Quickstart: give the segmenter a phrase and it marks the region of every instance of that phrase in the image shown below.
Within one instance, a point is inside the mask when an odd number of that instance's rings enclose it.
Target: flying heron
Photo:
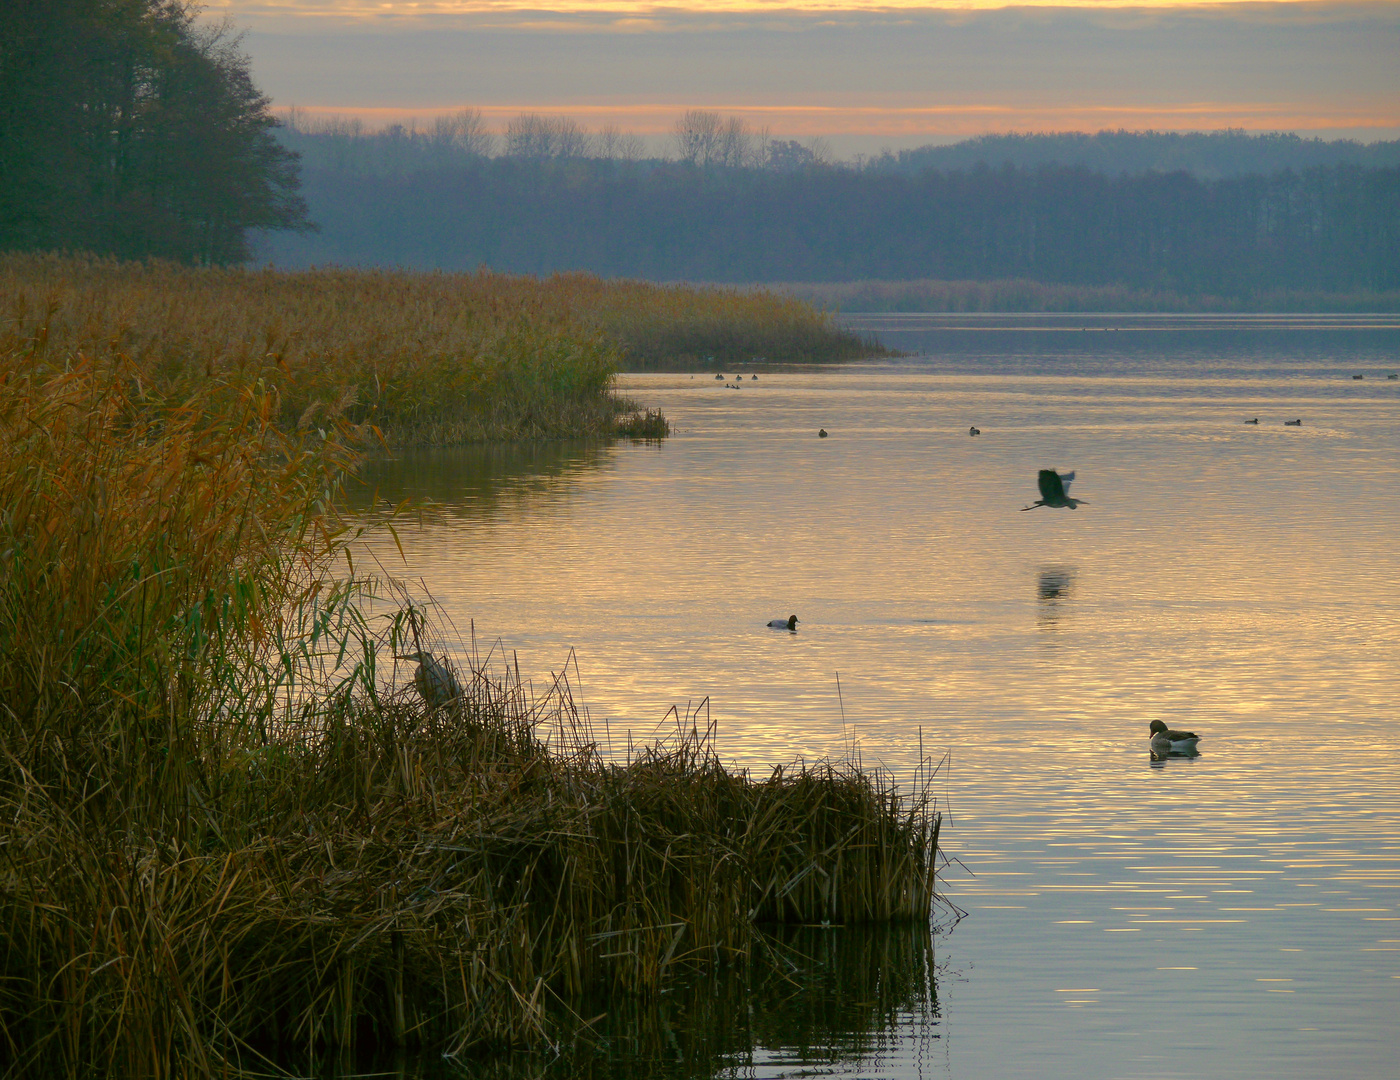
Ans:
[[[796,615],[792,615],[787,619],[778,619],[772,620],[767,624],[770,628],[790,630],[795,632],[798,619]]]
[[[1164,756],[1170,753],[1194,753],[1200,737],[1193,732],[1170,729],[1159,718],[1150,723],[1151,741],[1151,750],[1155,755]]]
[[[461,688],[454,674],[448,666],[425,651],[417,651],[409,654],[395,654],[397,659],[415,661],[417,665],[413,680],[415,687],[430,709],[452,704],[462,696]]]
[[[1023,511],[1033,509],[1038,506],[1057,507],[1066,507],[1074,509],[1086,500],[1071,498],[1068,494],[1068,486],[1075,476],[1073,471],[1064,474],[1048,469],[1041,469],[1038,475],[1038,485],[1042,497],[1030,506],[1022,508]]]

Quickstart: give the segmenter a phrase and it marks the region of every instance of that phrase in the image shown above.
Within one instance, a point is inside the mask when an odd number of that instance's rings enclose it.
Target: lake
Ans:
[[[816,1054],[785,1042],[776,1027],[724,1069],[741,1076],[1400,1077],[1400,768],[1395,734],[1400,684],[1400,384],[1400,318],[1108,316],[850,316],[849,323],[909,355],[830,368],[747,366],[742,372],[623,375],[624,391],[669,416],[676,433],[663,444],[570,444],[407,453],[366,473],[382,497],[432,499],[438,506],[398,529],[407,564],[384,542],[378,554],[392,572],[425,583],[464,644],[503,648],[537,684],[567,664],[601,743],[618,753],[665,730],[667,709],[708,703],[722,758],[742,768],[852,753],[908,778],[923,751],[948,757],[937,780],[949,866],[942,887],[967,917],[940,919],[929,1007],[889,1010],[885,1030]],[[1150,760],[1147,725],[1155,718],[1202,735],[1198,756]],[[1041,468],[1073,470],[1078,510],[1027,507]],[[795,634],[765,623],[797,614]]]

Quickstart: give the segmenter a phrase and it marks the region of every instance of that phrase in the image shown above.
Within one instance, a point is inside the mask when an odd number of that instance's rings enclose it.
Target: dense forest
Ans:
[[[467,154],[395,167],[393,155],[372,156],[373,141],[342,146],[348,165],[321,162],[304,148],[303,188],[321,232],[316,236],[272,238],[262,253],[279,265],[344,264],[466,269],[485,264],[502,271],[542,274],[571,269],[652,279],[727,282],[1027,278],[1051,283],[1120,284],[1190,293],[1251,293],[1266,289],[1383,290],[1400,286],[1400,168],[1340,164],[1204,179],[1184,171],[1113,174],[1073,165],[1012,166],[917,171],[808,164],[796,168],[708,165],[680,161]]]
[[[250,78],[247,58],[225,28],[196,22],[193,5],[172,0],[6,0],[0,4],[0,250],[70,249],[136,258],[158,256],[191,263],[231,263],[247,259],[247,229],[307,228],[306,207],[297,194],[296,158],[271,134],[278,122]]]

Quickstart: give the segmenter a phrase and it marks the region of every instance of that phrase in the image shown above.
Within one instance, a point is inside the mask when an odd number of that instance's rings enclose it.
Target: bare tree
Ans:
[[[644,152],[644,144],[640,137],[630,132],[622,132],[615,124],[605,124],[595,138],[598,155],[605,158],[622,161],[638,161]]]
[[[730,117],[723,125],[719,134],[717,151],[715,159],[718,164],[736,168],[750,164],[752,149],[752,138],[746,125],[740,118]]]
[[[535,159],[578,157],[587,156],[593,149],[593,137],[575,121],[566,118],[541,116],[533,113],[522,113],[508,122],[505,133],[505,152],[507,156]]]
[[[724,129],[724,121],[718,113],[701,110],[687,110],[674,126],[673,134],[680,160],[704,167],[715,162],[719,153]]]
[[[446,116],[442,116],[435,119],[430,138],[433,144],[442,151],[455,150],[474,156],[486,157],[491,155],[495,147],[495,137],[488,129],[482,112],[475,108],[465,108]]]
[[[752,157],[753,167],[762,169],[769,166],[771,155],[771,149],[774,142],[769,125],[763,125],[754,132],[754,147]]]
[[[563,158],[588,157],[594,153],[595,139],[586,129],[573,120],[566,118],[553,118],[558,149],[556,156]]]

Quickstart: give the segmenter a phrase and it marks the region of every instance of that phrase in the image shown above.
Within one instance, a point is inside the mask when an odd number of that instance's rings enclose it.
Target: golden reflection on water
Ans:
[[[542,680],[575,648],[594,728],[617,749],[654,731],[671,705],[711,699],[723,757],[749,767],[840,753],[855,740],[864,759],[908,775],[920,745],[953,756],[944,791],[947,847],[972,873],[951,868],[947,889],[970,914],[940,946],[958,976],[943,996],[952,1075],[1133,1076],[1380,1075],[1395,1050],[1397,891],[1400,887],[1400,767],[1393,752],[1400,648],[1400,575],[1393,541],[1400,518],[1400,391],[1393,382],[1344,382],[1321,359],[1240,360],[1241,375],[1217,355],[1156,378],[1135,354],[1064,368],[1019,356],[1008,375],[985,363],[903,361],[821,372],[767,372],[738,392],[690,375],[629,376],[627,392],[666,411],[678,432],[668,443],[418,455],[372,474],[385,499],[426,493],[443,507],[401,531],[411,577],[423,577],[457,625],[501,642]],[[1022,514],[1040,467],[1075,469],[1084,507]],[[1150,761],[1147,724],[1154,718],[1202,733],[1199,756]],[[797,613],[798,633],[774,632],[765,623]],[[1194,1018],[1185,1033],[1169,1017],[1183,1008]]]

